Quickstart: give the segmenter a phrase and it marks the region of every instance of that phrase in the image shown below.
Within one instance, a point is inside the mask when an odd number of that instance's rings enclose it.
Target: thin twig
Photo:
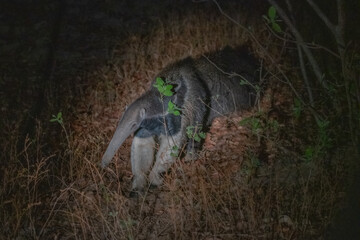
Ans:
[[[304,62],[304,60],[301,48],[298,44],[297,46],[297,49],[299,58],[300,66],[301,70],[304,80],[309,97],[310,104],[313,108],[314,106],[314,101],[312,93],[310,84],[308,78]]]
[[[340,36],[344,36],[345,21],[345,17],[344,10],[345,12],[344,6],[344,2],[341,0],[337,0],[338,19],[337,30],[338,28],[338,33],[342,35]],[[344,45],[343,47],[345,47]]]
[[[305,42],[304,44],[310,49],[319,49],[323,50],[328,53],[337,58],[340,59],[340,55],[336,53],[332,50],[326,47],[316,43]],[[287,41],[290,43],[292,43],[297,44],[297,41],[292,39],[285,39],[285,38],[281,36],[277,33],[268,25],[266,25],[267,29],[277,38],[283,41]]]
[[[337,25],[333,24],[329,19],[313,1],[314,0],[306,0],[309,4],[326,25],[332,33],[335,39],[337,44],[337,48],[340,56],[341,64],[341,68],[345,84],[345,88],[348,105],[349,111],[349,126],[351,134],[353,134],[353,129],[352,118],[352,102],[350,98],[350,93],[348,81],[346,80],[345,63],[345,49],[344,30],[345,24],[344,9],[343,0],[337,0]]]
[[[337,12],[338,18],[337,25],[333,24],[329,19],[313,1],[314,0],[307,0],[308,3],[322,20],[332,33],[334,36],[338,46],[338,50],[340,57],[343,63],[344,57],[345,42],[344,37],[344,23],[345,25],[344,10],[343,1],[341,0],[337,0]]]
[[[332,23],[330,21],[317,5],[311,0],[307,0],[307,1],[309,4],[317,14],[323,21],[328,28],[332,31],[335,36],[336,34],[336,26]]]
[[[323,75],[318,64],[310,50],[307,47],[303,38],[299,32],[296,28],[292,23],[287,15],[283,9],[278,5],[276,1],[272,0],[268,0],[270,4],[274,6],[281,17],[294,35],[299,44],[303,50],[311,65],[314,73],[319,83],[326,89],[328,89],[328,85],[326,81],[324,80]]]
[[[308,78],[308,76],[304,61],[304,59],[301,48],[298,42],[296,42],[297,52],[298,50],[298,55],[299,59],[300,67],[304,80],[305,85],[308,93],[310,104],[313,108],[314,106],[314,102],[311,87]],[[292,12],[293,14],[293,9],[291,4],[289,0],[286,0],[286,3],[291,14]],[[296,25],[296,22],[292,14],[292,20]]]

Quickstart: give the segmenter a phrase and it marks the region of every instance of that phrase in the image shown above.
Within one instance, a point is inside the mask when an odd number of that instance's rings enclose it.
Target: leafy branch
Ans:
[[[50,122],[57,122],[62,128],[63,129],[67,139],[69,145],[70,147],[70,143],[69,136],[65,127],[62,115],[62,112],[58,112],[57,115],[52,115],[52,119],[51,117]]]
[[[174,114],[172,115],[179,116],[180,114],[180,110],[182,110],[178,107],[170,100],[168,103],[168,107],[167,112],[170,114]]]
[[[173,96],[174,94],[173,89],[173,85],[169,84],[169,83],[164,81],[162,78],[158,77],[155,79],[156,83],[152,85],[158,90],[161,95],[161,99],[162,103],[163,101],[164,96],[169,97]],[[174,103],[170,100],[169,99],[168,105],[167,112],[176,116],[179,116],[181,113],[181,109]],[[178,157],[180,153],[180,150],[178,146],[174,144],[171,149],[170,156],[174,157]],[[163,116],[164,120],[164,124],[165,128],[167,128],[165,118],[165,116]],[[165,111],[164,108],[163,111]]]
[[[58,114],[56,115],[52,115],[52,119],[51,117],[50,122],[56,122],[60,124],[60,125],[64,125],[63,124],[62,112],[58,112]]]
[[[172,88],[173,90],[173,85],[166,83],[162,78],[158,77],[156,78],[156,82],[153,86],[158,89],[158,90],[162,96],[169,96],[167,97],[173,96],[174,92],[173,94]]]
[[[268,14],[266,17],[265,15],[263,16],[267,23],[271,25],[272,29],[276,32],[281,33],[282,31],[281,27],[280,26],[277,22],[278,20],[279,22],[278,17],[276,12],[276,8],[273,6],[271,6],[268,10]]]
[[[169,154],[173,157],[178,157],[180,153],[180,150],[178,146],[176,145],[175,145],[171,148],[171,153]]]
[[[52,115],[52,119],[51,117],[50,122],[54,123],[58,123],[60,125],[64,132],[66,137],[68,148],[68,152],[71,159],[73,159],[73,148],[71,142],[71,138],[70,140],[71,135],[69,135],[64,122],[62,112],[58,112],[56,115]],[[73,176],[72,168],[70,168],[70,176]]]
[[[162,100],[164,96],[170,97],[174,95],[173,89],[173,85],[169,84],[169,83],[164,81],[162,78],[158,77],[156,78],[156,82],[153,86],[160,92],[161,96],[161,100]],[[181,109],[174,103],[170,100],[168,103],[168,105],[167,112],[176,116],[179,116],[181,113]]]
[[[190,139],[194,139],[196,142],[200,142],[202,140],[200,139],[205,139],[206,135],[207,134],[202,131],[202,126],[188,126],[186,129],[186,133],[188,138]]]

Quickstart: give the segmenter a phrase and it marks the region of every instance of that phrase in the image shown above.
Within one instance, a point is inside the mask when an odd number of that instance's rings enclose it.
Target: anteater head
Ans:
[[[126,109],[121,118],[119,122],[115,132],[103,156],[101,166],[106,167],[110,163],[116,152],[127,138],[139,128],[141,124],[147,116],[149,111],[149,102],[145,95],[134,102]]]

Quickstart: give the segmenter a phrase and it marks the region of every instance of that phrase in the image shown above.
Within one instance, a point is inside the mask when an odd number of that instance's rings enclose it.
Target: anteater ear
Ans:
[[[146,113],[145,107],[144,109],[143,107],[140,111],[140,117],[142,120],[145,119]]]
[[[178,92],[181,87],[181,83],[176,83],[172,84],[173,86],[173,90],[175,94]]]

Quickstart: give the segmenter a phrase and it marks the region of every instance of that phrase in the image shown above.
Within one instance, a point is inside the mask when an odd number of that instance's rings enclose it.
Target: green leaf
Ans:
[[[240,83],[240,85],[248,85],[249,84],[248,81],[244,80],[241,80]]]
[[[281,27],[280,26],[280,25],[275,22],[272,22],[272,26],[273,30],[279,33],[283,32],[282,31]]]
[[[206,137],[206,133],[202,132],[199,133],[199,137],[201,137],[203,139],[207,138]]]
[[[50,122],[54,122],[58,120],[56,119],[52,118],[54,119],[50,119]]]
[[[301,103],[299,99],[295,98],[294,101],[294,105],[293,110],[295,118],[298,119],[300,116],[302,111],[302,107]]]
[[[321,121],[323,120],[320,120],[316,119],[317,124],[320,129],[324,129],[328,127],[329,125],[329,121],[325,120]]]
[[[165,88],[166,91],[172,91],[170,90],[174,87],[173,86],[169,84],[170,85],[166,85]]]
[[[274,6],[271,6],[268,11],[268,15],[271,22],[274,23],[276,15],[276,10]]]
[[[304,154],[305,156],[305,160],[306,162],[310,162],[313,158],[314,154],[314,149],[311,147],[307,147]]]
[[[172,90],[173,86],[169,84],[170,85],[166,85],[162,86],[162,88],[163,89],[159,90],[163,95],[168,96],[172,96],[173,94]]]
[[[152,85],[156,88],[157,88],[157,90],[161,93],[162,90],[161,86],[160,86],[156,84]]]
[[[176,116],[179,116],[181,114],[179,110],[182,110],[179,108],[170,100],[168,103],[168,110],[167,108],[168,113],[173,114]]]
[[[200,142],[201,140],[199,136],[197,135],[199,134],[195,134],[194,139],[196,142]]]
[[[188,138],[192,138],[193,132],[193,130],[194,126],[188,126],[186,129],[186,131]]]
[[[164,86],[164,81],[159,77],[157,77],[156,80],[156,82],[153,86],[157,88],[160,93],[161,93],[165,90],[163,90]]]
[[[178,157],[179,155],[179,147],[175,145],[175,146],[172,147],[170,155],[173,157]]]
[[[164,84],[164,80],[163,82],[162,78],[158,77],[156,79],[156,84],[160,86],[163,86]]]
[[[174,109],[174,103],[172,103],[171,99],[168,103],[168,109],[172,109],[170,110]]]
[[[248,124],[252,119],[253,118],[246,118],[242,119],[239,123],[240,126],[244,126]]]
[[[173,92],[170,90],[166,90],[161,93],[165,96],[169,96],[168,97],[173,95]]]
[[[260,120],[258,118],[254,118],[252,122],[252,125],[253,129],[258,130],[256,129],[260,128]]]

